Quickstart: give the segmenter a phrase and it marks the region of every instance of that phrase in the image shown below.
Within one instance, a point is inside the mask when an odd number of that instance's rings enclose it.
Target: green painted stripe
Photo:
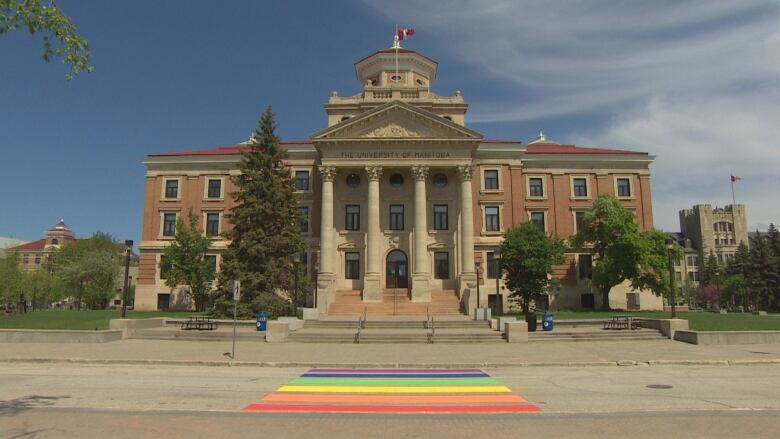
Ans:
[[[306,377],[293,379],[288,385],[327,386],[470,386],[468,385],[479,386],[494,385],[499,383],[493,378],[391,378],[393,379],[382,378],[311,378]]]

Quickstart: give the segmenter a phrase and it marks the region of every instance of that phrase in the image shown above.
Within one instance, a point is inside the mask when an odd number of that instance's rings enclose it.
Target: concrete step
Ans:
[[[232,340],[233,336],[232,331],[222,331],[168,330],[136,330],[128,337],[132,339],[159,340],[203,341],[221,341]],[[236,340],[245,341],[256,341],[261,342],[265,341],[264,332],[252,331],[243,331],[236,334]]]

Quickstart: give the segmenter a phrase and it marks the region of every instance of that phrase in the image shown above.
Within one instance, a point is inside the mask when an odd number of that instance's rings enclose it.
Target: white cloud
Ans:
[[[732,200],[728,177],[731,172],[744,178],[737,186],[737,202],[747,204],[749,225],[780,222],[780,204],[776,192],[780,185],[780,107],[780,1],[654,1],[650,2],[570,1],[563,2],[499,0],[434,2],[363,0],[385,16],[418,28],[418,37],[436,38],[447,55],[468,64],[506,92],[497,98],[471,97],[470,122],[535,121],[544,128],[544,119],[584,116],[605,122],[582,133],[567,132],[563,126],[549,136],[579,144],[645,150],[658,157],[653,169],[656,226],[677,231],[677,211],[698,202],[722,205]]]

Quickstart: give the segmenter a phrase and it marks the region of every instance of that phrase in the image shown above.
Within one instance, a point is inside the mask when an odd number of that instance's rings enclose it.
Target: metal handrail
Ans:
[[[360,341],[361,330],[364,324],[363,321],[363,316],[359,316],[358,324],[357,327],[357,331],[354,338],[354,343],[359,345]]]
[[[428,335],[428,343],[432,344],[434,343],[435,331],[435,323],[433,315],[431,315],[430,318],[430,332]]]
[[[364,330],[365,328],[365,327],[367,319],[367,307],[364,307],[363,318],[362,326]]]
[[[426,319],[423,326],[426,330],[429,326],[429,324],[431,316],[429,309],[429,307],[426,307]]]

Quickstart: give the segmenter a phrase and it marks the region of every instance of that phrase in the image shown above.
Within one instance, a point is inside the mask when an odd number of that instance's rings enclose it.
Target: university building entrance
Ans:
[[[391,289],[404,289],[408,288],[408,268],[407,257],[403,251],[397,250],[393,250],[388,254],[386,264],[386,288]]]

